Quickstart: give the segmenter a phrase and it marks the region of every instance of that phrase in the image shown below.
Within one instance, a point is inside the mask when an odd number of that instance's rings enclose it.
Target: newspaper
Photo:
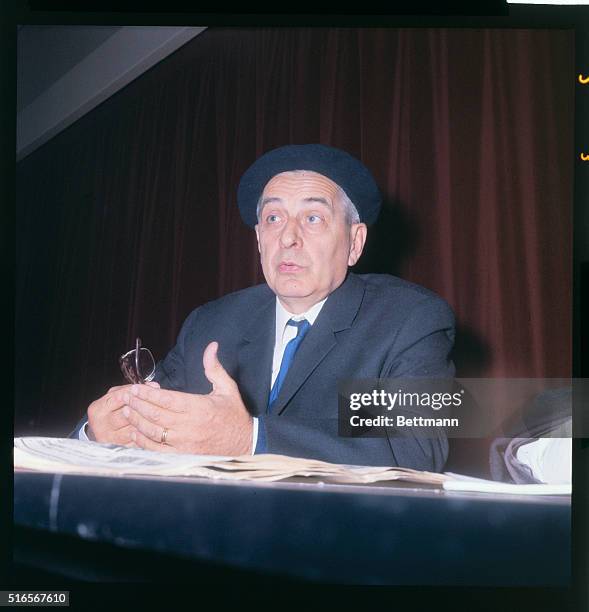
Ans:
[[[14,438],[14,468],[53,473],[68,473],[112,476],[135,475],[199,477],[211,479],[263,481],[268,482],[283,480],[294,477],[307,477],[327,483],[342,484],[370,484],[380,482],[402,481],[420,485],[434,486],[450,491],[527,495],[571,495],[571,485],[529,484],[511,484],[486,480],[448,472],[443,474],[398,467],[374,466],[359,466],[336,464],[310,459],[271,454],[247,455],[235,457],[166,453],[68,438],[34,437]]]
[[[450,477],[442,483],[445,490],[452,491],[507,494],[518,495],[566,495],[570,496],[572,493],[572,486],[570,483],[554,484],[543,483],[539,484],[514,484],[482,479],[449,472],[444,473]]]
[[[441,474],[394,467],[340,465],[316,460],[271,454],[249,455],[233,457],[203,456],[187,454],[166,453],[73,439],[41,437],[21,437],[14,439],[14,467],[47,472],[105,475],[129,475],[184,476],[231,480],[277,481],[293,477],[313,477],[327,483],[366,484],[384,481],[405,481],[422,484],[440,486],[447,477]]]

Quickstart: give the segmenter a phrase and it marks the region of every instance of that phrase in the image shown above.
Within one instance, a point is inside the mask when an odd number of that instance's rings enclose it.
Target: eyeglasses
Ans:
[[[136,338],[136,347],[118,358],[121,370],[126,380],[133,384],[140,384],[151,381],[155,375],[155,360],[150,350],[141,346],[141,338]]]

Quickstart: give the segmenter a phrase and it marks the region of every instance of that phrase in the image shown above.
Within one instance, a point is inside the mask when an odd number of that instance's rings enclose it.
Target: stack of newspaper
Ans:
[[[23,437],[14,439],[14,467],[49,472],[107,475],[136,475],[185,476],[235,480],[275,481],[293,477],[313,477],[327,483],[363,484],[397,480],[440,486],[447,477],[441,474],[419,471],[403,468],[339,465],[316,460],[269,454],[232,457],[205,456],[158,452],[121,446],[70,439],[42,437]]]
[[[310,459],[268,454],[227,457],[157,452],[115,445],[70,439],[43,437],[22,437],[14,439],[14,468],[54,473],[64,473],[115,476],[129,475],[180,476],[230,480],[278,481],[294,477],[304,477],[327,483],[344,484],[368,484],[380,482],[402,481],[420,485],[435,486],[446,490],[541,495],[571,495],[571,485],[529,484],[511,484],[491,481],[450,473],[441,474],[398,467],[341,465]]]

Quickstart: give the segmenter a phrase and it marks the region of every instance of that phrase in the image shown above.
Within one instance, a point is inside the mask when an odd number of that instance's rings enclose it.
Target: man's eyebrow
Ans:
[[[306,202],[313,203],[320,203],[325,205],[331,208],[331,204],[330,203],[327,199],[323,197],[318,197],[312,196],[307,198],[306,198],[302,201]]]
[[[261,204],[264,205],[267,203],[272,202],[278,202],[282,201],[281,198],[269,196],[263,198]]]
[[[326,198],[319,196],[311,196],[301,200],[306,203],[318,203],[323,204],[330,208],[331,208],[331,204]],[[269,196],[262,199],[261,206],[265,205],[272,202],[281,202],[283,199],[275,196]]]

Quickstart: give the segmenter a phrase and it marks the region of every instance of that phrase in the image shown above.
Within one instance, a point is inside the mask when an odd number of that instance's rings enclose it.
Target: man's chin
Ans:
[[[279,297],[292,298],[304,298],[311,295],[312,291],[305,283],[301,283],[298,279],[282,279],[273,286],[273,290]]]

